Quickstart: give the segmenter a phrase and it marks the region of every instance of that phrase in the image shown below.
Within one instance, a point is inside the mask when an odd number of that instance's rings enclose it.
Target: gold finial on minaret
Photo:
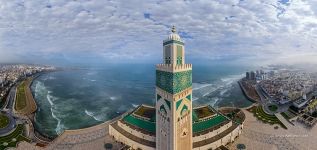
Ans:
[[[176,33],[176,28],[173,24],[171,31],[173,32],[171,33]]]

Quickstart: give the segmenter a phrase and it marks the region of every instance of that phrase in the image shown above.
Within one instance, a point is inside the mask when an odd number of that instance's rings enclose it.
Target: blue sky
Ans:
[[[317,63],[317,1],[311,0],[206,0],[193,1],[191,0],[179,1],[136,0],[132,2],[128,0],[116,1],[94,0],[0,0],[0,62],[54,63],[106,63],[110,62],[115,63],[130,62],[141,63],[147,62],[152,63],[160,62],[162,54],[162,42],[169,34],[171,25],[175,25],[186,44],[186,50],[187,58],[192,62],[198,62],[224,60],[242,63],[255,62],[260,64],[279,63]]]

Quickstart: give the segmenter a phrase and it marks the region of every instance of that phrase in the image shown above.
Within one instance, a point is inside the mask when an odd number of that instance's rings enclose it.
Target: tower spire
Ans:
[[[176,28],[173,24],[171,31],[172,33],[176,33]]]
[[[184,42],[182,41],[180,37],[176,32],[176,27],[174,26],[172,26],[171,31],[171,35],[170,33],[166,40],[163,41],[163,63],[165,64],[169,64],[178,65],[185,64],[184,46]]]

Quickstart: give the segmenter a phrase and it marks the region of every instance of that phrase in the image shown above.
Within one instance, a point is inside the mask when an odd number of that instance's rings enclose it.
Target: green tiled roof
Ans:
[[[155,122],[152,122],[140,119],[135,117],[130,114],[130,115],[125,116],[125,117],[122,119],[126,122],[132,125],[143,129],[149,132],[155,133],[156,129],[155,126]]]
[[[194,110],[192,114],[193,126],[193,131],[194,133],[199,132],[201,132],[220,124],[221,123],[227,120],[227,118],[220,114],[218,114],[212,118],[201,121],[199,121],[199,119]],[[137,127],[149,132],[155,133],[156,129],[155,120],[155,112],[152,117],[148,119],[150,119],[150,121],[145,120],[136,117],[131,114],[128,115],[123,118],[123,120],[129,124],[130,124]]]
[[[218,115],[214,117],[205,121],[202,121],[193,123],[193,132],[200,132],[208,129],[223,122],[223,121],[227,120],[224,116],[220,115]]]
[[[196,113],[194,111],[192,114],[192,121],[195,122],[199,120],[199,119]]]

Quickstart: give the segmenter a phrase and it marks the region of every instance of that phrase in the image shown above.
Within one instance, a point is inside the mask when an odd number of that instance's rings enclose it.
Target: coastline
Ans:
[[[36,140],[40,143],[45,145],[49,143],[55,139],[56,137],[52,138],[54,137],[47,136],[42,133],[39,131],[37,129],[35,125],[35,113],[36,113],[38,109],[37,108],[34,112],[28,115],[26,115],[30,122],[29,125],[32,127],[29,127],[33,130],[30,132],[34,132],[32,134]],[[31,87],[33,84],[34,80],[41,76],[42,75],[47,73],[56,72],[54,71],[47,71],[43,72],[37,73],[35,75],[31,77],[31,79],[30,83],[27,88],[31,92],[32,98],[35,104],[36,106],[37,104],[37,103],[34,97],[34,93],[32,92]],[[58,71],[57,69],[56,71]]]
[[[46,141],[51,141],[55,139],[60,136],[63,132],[62,132],[59,134],[54,135],[49,133],[45,134],[45,131],[40,128],[38,128],[36,124],[36,120],[35,117],[37,116],[34,114],[38,112],[36,110],[30,120],[32,121],[34,128],[34,134],[40,138]],[[32,83],[37,83],[34,81],[39,78],[43,75],[45,76],[45,75],[53,72],[62,71],[68,71],[66,70],[55,70],[57,71],[43,72],[39,73],[35,75],[34,76],[31,84],[29,88],[31,89],[31,86],[34,84]],[[241,109],[243,109],[251,107],[255,104],[253,103],[251,103],[244,107],[241,107]],[[100,122],[94,125],[89,126],[85,126],[84,128],[89,127],[91,127],[99,124],[103,122]],[[242,99],[247,102],[249,101],[244,98]],[[239,90],[239,95],[243,94],[240,91]],[[32,94],[35,95],[34,91],[32,91]],[[38,101],[35,100],[35,96],[34,99],[37,103]],[[78,128],[76,129],[81,129],[82,128]],[[223,107],[218,107],[221,108]],[[251,102],[253,102],[252,100]],[[226,107],[225,105],[224,107]],[[75,129],[77,128],[73,128]]]
[[[122,114],[112,119],[93,126],[79,129],[69,130],[65,130],[54,139],[48,143],[46,144],[37,144],[35,145],[30,143],[24,142],[19,143],[16,148],[18,149],[16,150],[33,149],[59,149],[63,147],[67,149],[103,149],[104,147],[105,142],[110,143],[113,145],[113,149],[121,149],[123,145],[115,141],[109,133],[109,125],[114,122],[122,118]],[[126,112],[127,113],[130,111]]]
[[[249,100],[254,103],[257,103],[258,101],[252,98],[248,95],[247,91],[244,87],[241,82],[242,82],[242,80],[241,78],[238,82],[239,85],[245,97]]]
[[[112,120],[117,120],[121,115],[110,120],[102,122],[92,126],[78,129],[69,130],[65,130],[61,133],[53,137],[45,135],[45,132],[44,134],[37,130],[35,122],[35,113],[38,111],[34,111],[31,115],[28,115],[29,120],[33,123],[32,124],[28,124],[33,126],[33,139],[36,139],[36,142],[43,146],[47,147],[53,147],[57,146],[58,143],[62,143],[64,142],[63,139],[68,136],[78,135],[78,136],[85,133],[86,134],[88,134],[93,131],[98,130],[98,133],[101,128],[99,127],[106,128],[109,124],[110,123],[114,121]],[[35,75],[34,76],[32,79],[31,84],[27,87],[30,89],[36,79],[38,79],[41,75],[45,75],[47,73],[52,73],[50,72],[43,72]],[[251,107],[258,103],[253,103],[249,106],[248,106],[238,109],[245,109]],[[35,94],[33,90],[32,94],[34,101],[37,102],[35,99],[34,94]],[[225,109],[230,107],[220,107],[219,110]],[[242,88],[240,84],[239,82],[240,89],[241,88]],[[245,91],[242,92],[246,95]]]

